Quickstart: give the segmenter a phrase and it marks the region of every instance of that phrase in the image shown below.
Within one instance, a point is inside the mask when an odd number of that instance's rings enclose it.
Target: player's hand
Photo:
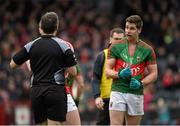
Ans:
[[[142,83],[136,79],[135,78],[131,78],[130,85],[130,89],[140,89],[138,88],[142,87]]]
[[[129,66],[121,70],[119,70],[118,75],[119,78],[127,78],[131,76],[132,76],[132,74]]]
[[[95,100],[96,107],[99,109],[102,109],[103,111],[104,107],[103,109],[104,103],[101,97],[97,97]]]
[[[68,86],[72,85],[72,84],[74,80],[72,76],[68,75],[66,78],[66,81],[67,85],[70,85]]]

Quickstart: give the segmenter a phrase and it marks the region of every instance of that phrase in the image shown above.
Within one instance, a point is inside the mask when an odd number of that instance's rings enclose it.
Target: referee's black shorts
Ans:
[[[64,86],[52,85],[50,86],[44,86],[36,87],[32,87],[30,97],[31,97],[32,107],[32,108],[34,112],[35,123],[37,124],[47,120],[48,119],[55,121],[59,121],[62,122],[66,121],[67,105],[67,97],[66,93],[65,88]]]
[[[104,109],[103,110],[99,110],[98,117],[98,119],[96,125],[110,125],[109,109],[109,98],[105,99],[103,99],[104,105]]]

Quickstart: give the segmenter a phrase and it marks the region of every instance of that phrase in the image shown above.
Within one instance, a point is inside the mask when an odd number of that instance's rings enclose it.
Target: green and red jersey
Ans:
[[[135,52],[133,56],[130,56],[128,52],[128,43],[126,39],[124,42],[120,43],[114,45],[109,49],[108,58],[114,58],[116,59],[114,69],[115,67],[115,71],[119,72],[118,71],[123,69],[129,65],[131,69],[132,75],[132,76],[138,80],[142,80],[144,77],[145,67],[150,64],[156,64],[156,56],[154,51],[153,48],[144,42],[140,40],[141,41],[137,42],[136,48]],[[113,81],[112,88],[111,90],[125,93],[129,93],[141,95],[143,94],[143,88],[137,89],[139,90],[134,90],[129,88],[130,80],[132,78],[128,78],[124,79],[114,79]]]
[[[72,76],[68,76],[66,79],[65,85],[66,91],[67,94],[71,94],[71,89],[74,81],[74,77]],[[80,66],[78,65],[76,65],[77,75],[80,74]]]

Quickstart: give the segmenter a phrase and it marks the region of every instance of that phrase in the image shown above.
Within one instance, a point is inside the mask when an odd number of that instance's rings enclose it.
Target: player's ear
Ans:
[[[139,28],[138,31],[139,35],[141,33],[142,29],[143,28]]]

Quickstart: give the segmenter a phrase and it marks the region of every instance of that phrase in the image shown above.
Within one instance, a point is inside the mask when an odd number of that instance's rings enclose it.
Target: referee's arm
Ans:
[[[94,63],[93,78],[92,83],[92,87],[94,98],[100,97],[100,85],[101,81],[102,73],[104,62],[104,52],[101,52],[97,57],[95,63]]]
[[[77,74],[76,66],[77,62],[76,56],[75,55],[71,49],[67,49],[69,50],[66,50],[65,54],[66,56],[65,67],[67,67],[67,72],[73,76],[76,76]]]
[[[21,50],[12,57],[10,64],[10,68],[14,69],[21,65],[22,64],[29,59],[29,55],[28,52],[27,52],[25,47],[23,48],[21,49],[23,50]]]

